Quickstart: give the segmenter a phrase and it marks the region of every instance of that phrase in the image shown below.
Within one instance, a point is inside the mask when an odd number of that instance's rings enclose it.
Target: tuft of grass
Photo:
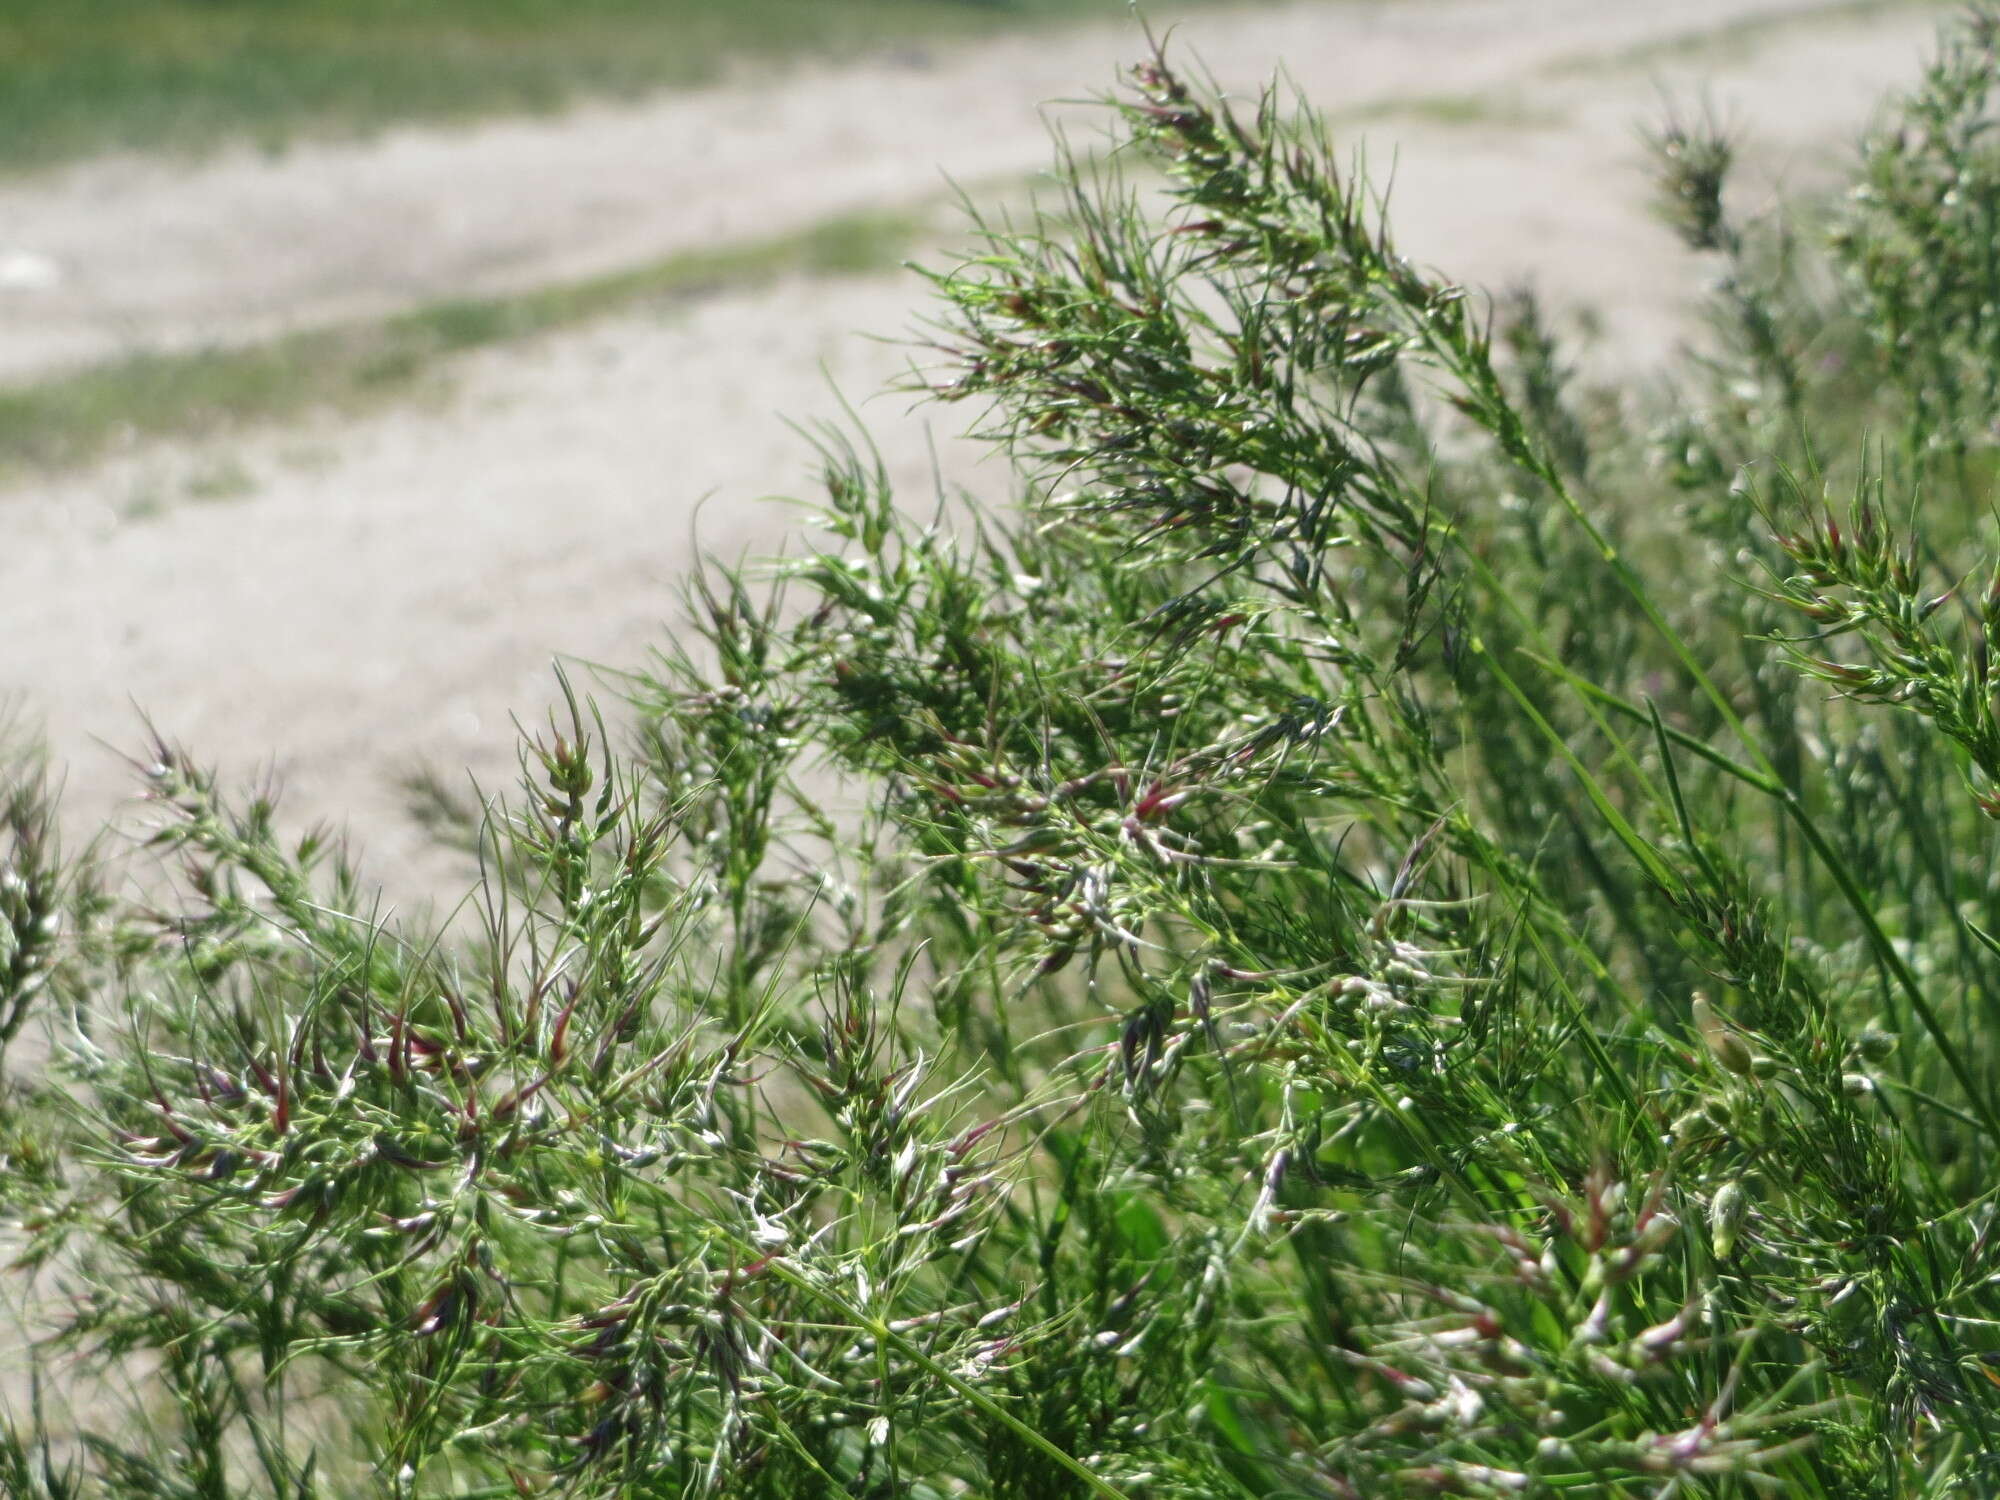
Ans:
[[[420,774],[411,801],[482,866],[456,927],[389,921],[328,834],[286,835],[268,790],[231,791],[170,743],[138,758],[173,896],[130,902],[55,840],[54,783],[25,752],[0,766],[0,1224],[52,1324],[29,1407],[0,1424],[0,1482],[35,1498],[478,1496],[1179,1500],[1426,1495],[1927,1497],[2000,1495],[2000,923],[1995,335],[2000,12],[1974,12],[1869,144],[1831,236],[1732,214],[1729,145],[1708,122],[1669,123],[1658,139],[1666,220],[1715,271],[1712,338],[1670,394],[1589,393],[1531,297],[1494,305],[1400,255],[1379,199],[1302,107],[1222,100],[1153,55],[1115,102],[1113,153],[1061,160],[1059,207],[977,227],[976,251],[928,273],[937,302],[913,390],[953,407],[1017,469],[1020,504],[952,530],[900,500],[864,441],[826,433],[816,544],[784,560],[693,574],[676,638],[621,678],[623,732],[567,683],[510,796],[479,804]],[[133,1372],[130,1419],[88,1410],[75,1371]]]
[[[921,213],[870,210],[833,217],[801,230],[761,241],[680,252],[648,264],[512,295],[448,300],[378,321],[305,331],[242,347],[145,354],[0,392],[0,469],[51,468],[81,464],[134,437],[192,437],[290,418],[317,407],[360,411],[421,389],[453,355],[640,308],[762,283],[784,275],[848,275],[889,267],[918,239],[927,217]]]

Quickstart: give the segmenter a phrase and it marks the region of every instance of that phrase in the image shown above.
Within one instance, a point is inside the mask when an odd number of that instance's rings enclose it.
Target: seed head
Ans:
[[[1864,1030],[1858,1040],[1857,1050],[1866,1061],[1877,1064],[1885,1062],[1896,1050],[1899,1039],[1896,1034],[1871,1026]]]
[[[1749,1077],[1755,1069],[1756,1060],[1748,1045],[1717,1016],[1705,995],[1698,992],[1691,999],[1691,1014],[1694,1025],[1711,1054],[1725,1070],[1739,1077]]]
[[[1718,1189],[1711,1201],[1709,1213],[1712,1252],[1717,1260],[1725,1261],[1730,1258],[1749,1207],[1747,1194],[1739,1181],[1732,1180]]]

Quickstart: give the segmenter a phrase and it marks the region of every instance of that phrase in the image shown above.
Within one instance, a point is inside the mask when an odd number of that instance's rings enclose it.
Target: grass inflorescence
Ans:
[[[93,856],[64,857],[30,757],[0,807],[0,1041],[10,1045],[0,1205],[36,1300],[38,1390],[0,1445],[3,1482],[30,1497],[396,1495],[1181,1497],[2000,1494],[2000,1287],[1994,1262],[2000,1051],[1994,808],[1991,310],[2000,300],[1981,215],[2000,193],[1985,121],[2000,28],[1975,16],[1866,147],[1857,192],[1823,243],[1728,209],[1729,142],[1685,122],[1660,137],[1665,217],[1716,270],[1714,339],[1671,399],[1583,393],[1532,298],[1498,307],[1399,255],[1383,206],[1302,107],[1233,108],[1155,55],[1114,103],[1121,150],[1062,166],[1063,201],[1022,222],[976,223],[976,252],[931,273],[937,311],[912,388],[967,414],[1020,475],[1019,510],[946,525],[901,502],[865,443],[828,434],[819,547],[757,570],[705,569],[689,583],[681,641],[626,677],[623,736],[579,698],[525,743],[515,795],[434,812],[483,868],[458,922],[430,931],[376,917],[336,841],[288,838],[267,794],[234,794],[169,743],[140,757],[179,899],[112,900]],[[107,1422],[90,1382],[131,1402]]]

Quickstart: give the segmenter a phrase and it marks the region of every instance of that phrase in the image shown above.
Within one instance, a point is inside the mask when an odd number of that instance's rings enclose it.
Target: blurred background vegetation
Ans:
[[[923,43],[970,38],[1016,26],[1110,17],[1126,12],[1121,0],[556,0],[12,0],[0,9],[0,169],[34,168],[114,149],[201,151],[245,136],[275,150],[303,136],[352,133],[403,121],[440,121],[559,109],[584,98],[632,96],[658,87],[708,82],[733,60],[846,59],[872,49],[907,49],[917,65]]]

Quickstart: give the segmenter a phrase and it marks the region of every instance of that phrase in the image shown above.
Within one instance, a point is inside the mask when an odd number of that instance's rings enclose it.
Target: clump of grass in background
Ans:
[[[1411,265],[1306,111],[1236,111],[1153,57],[1118,104],[1121,151],[1171,179],[1167,207],[1106,167],[1064,162],[1065,201],[933,278],[940,308],[923,389],[964,408],[1021,473],[1023,509],[956,529],[912,519],[866,451],[828,439],[823,549],[756,576],[711,570],[692,582],[688,641],[627,680],[641,732],[627,750],[580,704],[525,746],[521,789],[468,836],[485,869],[460,929],[417,933],[368,916],[359,879],[321,837],[287,845],[267,798],[232,799],[179,750],[155,745],[145,771],[183,899],[132,910],[46,872],[33,811],[10,835],[19,884],[70,910],[39,1001],[52,1059],[11,1075],[5,1208],[44,1323],[39,1404],[18,1414],[0,1468],[21,1495],[1179,1496],[2000,1493],[2000,1296],[1991,1252],[2000,1101],[1988,522],[1992,412],[1981,360],[1989,263],[1942,195],[1983,202],[1993,27],[1976,19],[1885,129],[1827,258],[1726,210],[1723,144],[1685,129],[1665,142],[1672,219],[1719,268],[1716,347],[1657,420],[1574,398],[1560,345],[1525,301],[1500,328],[1462,288]],[[129,1417],[93,1419],[88,1383],[131,1391]],[[1895,259],[1913,222],[1938,244]]]

